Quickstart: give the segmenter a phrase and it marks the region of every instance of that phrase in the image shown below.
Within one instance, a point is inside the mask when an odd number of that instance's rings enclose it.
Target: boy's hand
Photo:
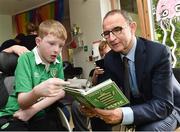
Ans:
[[[51,78],[43,82],[36,86],[33,90],[34,94],[38,97],[50,97],[59,95],[64,94],[63,85],[65,85],[70,84],[70,83],[58,78]]]
[[[14,113],[13,117],[17,118],[18,119],[23,121],[27,121],[33,116],[36,114],[35,109],[34,111],[33,107],[31,107],[29,108],[24,110],[20,109]]]

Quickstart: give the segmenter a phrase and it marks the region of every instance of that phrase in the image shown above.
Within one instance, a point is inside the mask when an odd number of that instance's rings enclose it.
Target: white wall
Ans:
[[[110,10],[111,10],[111,7],[110,0],[100,0],[101,16],[101,19],[102,21],[106,13]]]
[[[0,45],[6,40],[13,38],[13,34],[12,23],[12,17],[9,15],[0,15]]]
[[[88,60],[88,56],[91,55],[92,43],[93,42],[99,40],[103,39],[102,38],[100,35],[102,31],[102,25],[101,27],[102,18],[102,14],[106,14],[104,13],[108,11],[103,11],[109,9],[109,7],[104,7],[104,9],[101,9],[102,5],[109,6],[109,4],[105,4],[110,1],[108,0],[69,0],[70,15],[71,25],[76,24],[80,27],[83,34],[82,37],[83,40],[85,45],[88,45],[88,52],[84,52],[83,48],[77,48],[73,50],[73,60],[74,66],[79,66],[83,68],[83,77],[88,79],[89,73],[94,67],[94,63],[89,61]]]

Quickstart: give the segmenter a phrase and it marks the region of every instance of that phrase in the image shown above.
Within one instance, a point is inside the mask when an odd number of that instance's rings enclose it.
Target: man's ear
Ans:
[[[137,27],[136,21],[135,23],[134,21],[130,23],[131,30],[133,34],[135,34]]]
[[[36,37],[35,39],[37,47],[38,46],[39,46],[42,40],[40,37]]]

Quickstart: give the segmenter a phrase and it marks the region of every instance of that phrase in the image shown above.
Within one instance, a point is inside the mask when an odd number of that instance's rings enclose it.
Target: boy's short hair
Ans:
[[[67,33],[65,28],[59,21],[53,20],[46,20],[42,22],[39,26],[39,28],[38,35],[42,38],[48,35],[49,34],[51,34],[61,39],[66,40],[67,38]]]

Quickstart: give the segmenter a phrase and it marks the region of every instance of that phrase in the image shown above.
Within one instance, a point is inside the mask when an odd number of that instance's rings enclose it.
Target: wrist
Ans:
[[[98,76],[98,74],[94,73],[93,76],[93,78],[97,78]]]
[[[36,107],[33,105],[30,107],[30,111],[33,113],[36,113],[37,111]]]
[[[41,95],[39,95],[38,90],[38,86],[35,86],[32,90],[32,94],[36,100],[40,99],[41,97]]]

